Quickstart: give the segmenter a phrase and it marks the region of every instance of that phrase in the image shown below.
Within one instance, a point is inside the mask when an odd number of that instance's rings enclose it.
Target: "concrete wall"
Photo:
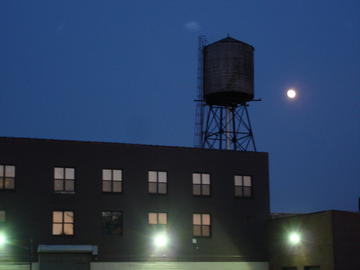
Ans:
[[[34,248],[39,244],[70,245],[97,245],[99,249],[98,261],[117,261],[142,260],[152,256],[164,256],[185,261],[198,260],[215,260],[224,261],[234,258],[241,261],[266,261],[266,219],[269,214],[268,155],[263,153],[171,147],[166,147],[109,143],[100,143],[12,138],[0,138],[0,164],[11,164],[16,166],[16,191],[0,191],[0,209],[6,210],[9,234],[14,239],[33,239]],[[158,253],[152,246],[152,234],[147,223],[147,214],[151,211],[168,212],[168,230],[171,240],[169,247],[165,252]],[[76,168],[75,194],[57,194],[53,192],[53,170],[55,166],[64,167],[72,167]],[[72,210],[75,214],[75,236],[52,236],[52,214],[53,210]],[[101,192],[101,176],[103,168],[118,168],[123,170],[124,190],[122,194],[106,194]],[[192,241],[192,216],[194,212],[205,212],[212,214],[212,234],[210,238],[199,238],[195,245]],[[123,211],[124,219],[124,235],[104,235],[102,229],[101,211]],[[147,170],[167,171],[168,181],[168,195],[147,194]],[[192,176],[194,172],[210,173],[212,194],[208,197],[196,197],[192,195]],[[253,180],[254,194],[253,198],[234,198],[233,175],[251,175]]]
[[[113,263],[101,263],[93,262],[90,269],[93,270],[268,270],[268,262],[147,262],[139,263],[141,262]]]

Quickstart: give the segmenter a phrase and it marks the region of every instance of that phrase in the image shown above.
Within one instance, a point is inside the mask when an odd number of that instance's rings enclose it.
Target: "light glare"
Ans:
[[[168,238],[166,234],[159,234],[154,237],[154,245],[159,248],[165,247],[168,243]]]
[[[0,233],[0,246],[5,245],[7,241],[6,238],[6,236],[2,233]]]
[[[301,239],[300,234],[296,232],[293,232],[289,234],[289,240],[291,244],[296,245],[300,243]]]

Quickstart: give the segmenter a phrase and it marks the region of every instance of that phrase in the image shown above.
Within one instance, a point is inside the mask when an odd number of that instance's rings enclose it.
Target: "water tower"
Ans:
[[[200,36],[199,41],[198,89],[197,105],[196,112],[195,143],[197,147],[208,148],[244,151],[256,151],[255,143],[248,111],[248,105],[250,101],[254,101],[254,73],[253,56],[254,48],[250,45],[230,37],[228,37],[208,45],[204,36]]]

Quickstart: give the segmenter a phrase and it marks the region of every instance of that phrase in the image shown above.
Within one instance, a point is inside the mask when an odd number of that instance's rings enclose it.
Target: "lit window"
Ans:
[[[75,169],[73,168],[67,168],[55,167],[54,170],[54,191],[57,193],[74,193],[75,191]]]
[[[193,190],[193,195],[202,196],[209,196],[210,194],[210,174],[204,173],[194,173],[192,174]]]
[[[15,189],[15,166],[11,165],[0,165],[0,190],[11,190]]]
[[[167,192],[167,173],[162,171],[148,171],[148,192],[151,193],[166,194]]]
[[[234,188],[235,196],[238,197],[252,197],[252,192],[253,194],[252,187],[252,181],[251,176],[235,176],[234,179]]]
[[[118,211],[105,211],[107,212],[102,212],[102,216],[103,230],[104,234],[109,235],[118,235],[122,234],[123,228],[123,216],[122,212]]]
[[[6,220],[6,212],[4,210],[0,210],[0,224],[5,222]]]
[[[167,213],[150,212],[149,214],[148,212],[148,224],[155,225],[159,224],[162,225],[166,225],[167,223]]]
[[[52,235],[74,235],[74,212],[72,211],[53,211],[52,226]]]
[[[211,218],[210,214],[203,214],[199,213],[197,214],[193,214],[193,236],[196,237],[210,237],[211,233]]]
[[[122,192],[122,170],[116,169],[103,169],[102,172],[102,191],[105,192]]]

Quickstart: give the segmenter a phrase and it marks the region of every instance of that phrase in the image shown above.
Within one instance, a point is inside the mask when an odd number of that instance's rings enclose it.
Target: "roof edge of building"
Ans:
[[[131,143],[117,142],[96,141],[86,140],[79,140],[65,139],[43,138],[20,137],[14,137],[0,136],[0,141],[14,141],[33,142],[31,141],[41,142],[66,143],[89,144],[97,144],[112,145],[110,144],[118,145],[122,145],[132,147],[164,148],[175,149],[173,148],[182,149],[194,149],[206,151],[238,152],[247,153],[264,154],[268,154],[268,152],[243,151],[213,149],[195,147],[187,146],[176,146],[166,145],[144,144]]]
[[[360,215],[360,212],[350,211],[344,210],[340,210],[331,209],[327,210],[323,210],[314,212],[304,213],[271,213],[271,219],[273,220],[285,218],[289,218],[301,216],[315,215],[320,214],[331,213],[329,214],[337,213],[341,213],[356,214]]]

